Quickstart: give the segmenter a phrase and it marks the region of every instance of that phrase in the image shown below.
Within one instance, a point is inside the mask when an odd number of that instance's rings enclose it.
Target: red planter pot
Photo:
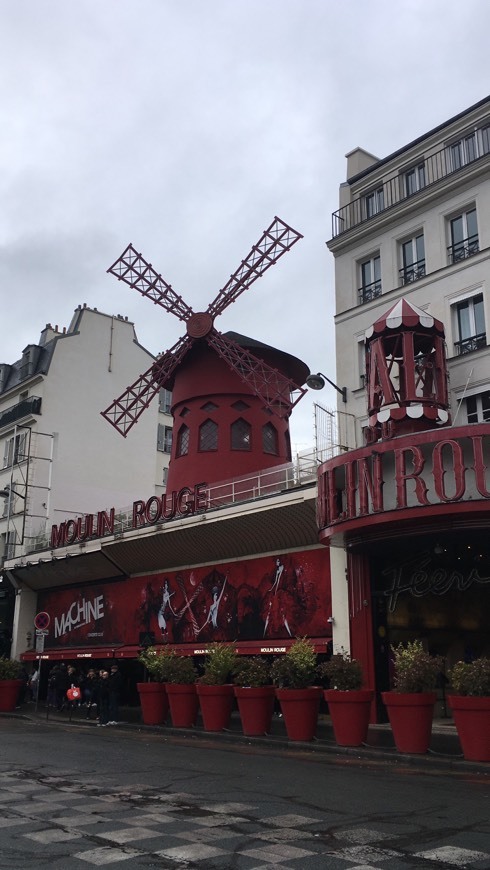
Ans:
[[[235,686],[234,691],[237,702],[242,724],[243,733],[247,736],[257,736],[266,734],[270,732],[275,696],[275,690],[273,686],[257,687],[241,687]]]
[[[383,702],[387,708],[396,748],[401,752],[415,754],[423,754],[427,752],[430,744],[432,727],[433,712],[436,699],[436,692],[416,693],[381,692]]]
[[[280,701],[281,709],[284,718],[288,739],[295,741],[305,741],[312,740],[316,733],[320,701],[323,691],[320,687],[311,687],[304,689],[276,689],[276,697]]]
[[[448,695],[448,702],[451,709],[465,759],[471,761],[490,762],[490,697],[481,697]]]
[[[230,722],[234,698],[234,685],[207,685],[198,683],[196,686],[205,731],[220,731],[228,727]]]
[[[168,714],[169,706],[164,683],[137,683],[137,689],[139,693],[143,720],[144,724],[151,725],[157,725],[164,724]]]
[[[0,683],[0,712],[10,712],[14,711],[18,700],[21,687],[23,684],[23,680],[2,680]]]
[[[196,723],[199,705],[195,684],[181,684],[167,683],[166,688],[172,723],[174,727],[179,727],[188,728],[193,727]]]
[[[340,746],[359,746],[365,742],[367,735],[369,723],[371,703],[374,697],[374,690],[351,690],[347,691],[335,690],[326,690],[323,695],[328,703],[336,743]]]

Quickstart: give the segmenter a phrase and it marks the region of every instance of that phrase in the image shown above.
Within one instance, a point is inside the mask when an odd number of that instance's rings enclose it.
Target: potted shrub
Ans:
[[[197,670],[191,657],[174,654],[167,673],[166,690],[169,704],[172,723],[174,727],[191,727],[195,725],[197,717],[199,704],[196,689]]]
[[[450,681],[455,694],[448,694],[448,702],[451,709],[465,759],[471,761],[490,762],[490,658],[483,657],[468,663],[461,661],[457,662],[449,673]]]
[[[295,641],[286,653],[274,661],[271,671],[274,684],[276,688],[276,696],[280,703],[288,737],[292,740],[312,740],[315,736],[322,690],[320,686],[315,686],[317,659],[313,645],[306,637]]]
[[[137,683],[137,689],[139,693],[143,720],[144,724],[155,725],[164,724],[168,714],[169,705],[164,683],[166,682],[168,668],[174,653],[168,650],[158,650],[154,647],[149,647],[139,655],[138,661],[144,665],[150,681]]]
[[[21,677],[22,673],[22,665],[16,660],[9,659],[5,657],[0,657],[0,712],[12,712],[16,707],[23,681]]]
[[[382,692],[382,699],[387,708],[396,748],[402,752],[422,754],[428,751],[431,737],[433,711],[436,699],[435,690],[438,676],[442,669],[443,663],[441,658],[432,656],[426,652],[418,639],[404,645],[400,644],[393,648],[394,658],[394,691]]]
[[[231,681],[231,675],[237,661],[237,655],[234,647],[224,643],[212,643],[207,648],[204,666],[204,673],[198,680],[196,686],[200,704],[204,727],[205,731],[220,731],[229,726],[234,698],[234,690]]]
[[[374,695],[374,691],[362,688],[363,682],[363,676],[361,664],[342,649],[327,661],[319,665],[317,671],[321,681],[328,681],[328,687],[323,694],[328,704],[336,743],[341,746],[358,746],[365,742],[368,729],[371,705]]]
[[[234,693],[237,700],[243,731],[246,736],[256,736],[269,733],[271,726],[275,695],[275,690],[271,682],[270,666],[266,660],[259,656],[245,656],[239,658],[233,672],[233,679],[235,684]]]

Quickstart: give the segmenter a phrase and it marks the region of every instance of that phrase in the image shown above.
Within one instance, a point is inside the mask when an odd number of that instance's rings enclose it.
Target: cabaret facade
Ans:
[[[442,654],[448,663],[490,652],[490,555],[487,544],[490,519],[490,357],[488,344],[490,220],[490,98],[485,99],[382,160],[359,148],[347,155],[348,179],[340,188],[340,208],[334,213],[330,249],[335,256],[337,381],[347,385],[347,404],[340,408],[342,454],[323,464],[319,472],[319,538],[332,547],[334,624],[365,664],[370,684],[381,690],[389,687],[391,644],[419,637],[430,651]]]

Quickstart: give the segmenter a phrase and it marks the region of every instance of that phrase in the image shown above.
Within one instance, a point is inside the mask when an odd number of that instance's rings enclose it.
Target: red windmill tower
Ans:
[[[167,488],[170,492],[200,482],[212,483],[285,463],[291,459],[288,422],[291,410],[307,391],[302,387],[310,371],[305,364],[293,356],[236,333],[221,334],[214,326],[215,319],[303,236],[276,217],[205,311],[196,313],[130,244],[108,271],[186,323],[186,333],[102,413],[124,437],[162,387],[172,390],[172,413],[174,420],[174,433]]]

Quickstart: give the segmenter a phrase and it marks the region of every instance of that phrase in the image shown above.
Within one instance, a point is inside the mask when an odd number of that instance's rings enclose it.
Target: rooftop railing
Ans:
[[[488,151],[464,162],[455,158],[450,148],[444,147],[439,151],[428,156],[419,158],[415,166],[419,170],[414,190],[413,167],[379,181],[361,195],[332,214],[332,239],[363,223],[367,222],[400,203],[418,197],[428,188],[447,177],[464,171],[470,164],[474,164],[488,157]]]

